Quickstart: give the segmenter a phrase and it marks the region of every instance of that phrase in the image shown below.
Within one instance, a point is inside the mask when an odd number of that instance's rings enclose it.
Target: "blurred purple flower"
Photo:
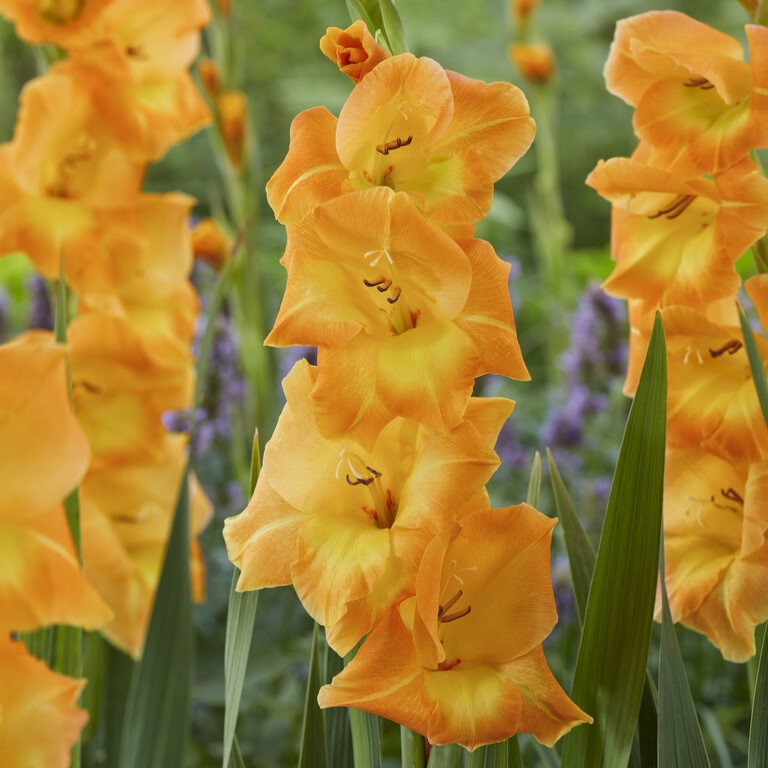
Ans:
[[[0,285],[0,343],[4,342],[11,336],[10,321],[10,297],[6,290]]]
[[[47,285],[45,279],[35,273],[29,280],[28,284],[30,299],[28,322],[29,329],[53,330],[54,326],[54,317]]]

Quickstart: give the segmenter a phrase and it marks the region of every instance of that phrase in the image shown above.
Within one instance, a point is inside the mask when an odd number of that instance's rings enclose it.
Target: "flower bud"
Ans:
[[[523,77],[530,82],[538,84],[547,84],[551,79],[555,70],[555,63],[551,48],[545,44],[513,44],[509,50],[509,56]]]
[[[220,132],[224,143],[228,158],[233,168],[238,170],[242,167],[247,121],[247,96],[241,91],[221,91],[216,100],[216,105]]]
[[[221,78],[219,68],[215,61],[208,58],[201,58],[198,63],[198,71],[200,78],[205,90],[209,96],[214,97],[219,93],[221,86]]]
[[[326,34],[320,39],[320,48],[324,55],[336,63],[341,71],[357,83],[380,62],[389,57],[388,53],[377,43],[362,20],[358,20],[345,30],[335,27],[328,28]]]
[[[192,245],[195,258],[205,262],[218,271],[224,266],[229,254],[230,242],[214,219],[204,218],[198,222],[191,232]]]

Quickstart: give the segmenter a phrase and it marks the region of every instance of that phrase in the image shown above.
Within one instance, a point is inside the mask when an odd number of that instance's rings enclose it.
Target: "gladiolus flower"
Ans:
[[[109,641],[137,659],[141,654],[164,556],[186,457],[186,440],[179,436],[167,436],[155,449],[162,457],[153,461],[134,461],[114,467],[89,471],[81,487],[81,515],[84,571],[114,612],[114,619],[101,630]],[[212,506],[194,477],[190,475],[190,563],[193,599],[202,600],[204,596],[204,564],[197,538],[210,519]]]
[[[741,281],[733,265],[746,249],[763,236],[768,225],[768,182],[748,158],[712,179],[705,178],[685,179],[666,170],[646,165],[647,147],[640,146],[633,159],[617,158],[599,163],[586,182],[613,204],[612,255],[618,264],[604,285],[606,292],[619,297],[643,299],[647,304],[665,306],[678,304],[703,309],[714,301],[737,293]]]
[[[0,241],[4,252],[25,251],[38,271],[50,279],[58,276],[62,249],[71,236],[82,233],[93,223],[94,211],[124,208],[136,200],[144,167],[129,158],[104,128],[86,83],[76,81],[60,70],[54,70],[28,84],[22,93],[19,117],[12,142],[0,147]]]
[[[475,223],[485,217],[491,205],[494,184],[529,148],[536,128],[521,90],[507,83],[488,84],[445,70],[433,60],[404,54],[383,60],[355,87],[337,119],[322,107],[302,112],[293,122],[288,156],[267,185],[267,198],[278,220],[285,224],[296,223],[319,204],[347,192],[383,186],[408,193],[426,216],[432,218],[457,237],[472,237]]]
[[[216,100],[217,117],[219,128],[229,162],[238,171],[242,166],[247,137],[248,103],[246,94],[241,91],[223,91],[218,96]]]
[[[113,0],[0,0],[0,12],[15,24],[15,31],[19,38],[31,43],[50,43],[65,47],[91,41],[98,35],[101,13]]]
[[[217,95],[221,87],[221,76],[219,68],[215,61],[208,58],[201,58],[197,64],[198,73],[205,89],[209,96],[213,98]]]
[[[287,403],[265,452],[263,468],[253,497],[244,513],[225,522],[225,538],[230,559],[242,569],[238,590],[246,590],[292,583],[308,612],[325,627],[329,644],[344,656],[392,604],[411,592],[419,559],[427,543],[470,504],[485,498],[484,486],[499,463],[492,447],[504,420],[511,414],[513,402],[496,398],[470,400],[465,420],[446,436],[430,432],[411,421],[398,418],[382,429],[370,450],[345,437],[329,439],[321,435],[308,397],[319,372],[301,360],[283,382]]]
[[[751,149],[768,147],[768,28],[747,24],[751,62],[747,64],[740,44],[737,40],[681,13],[672,11],[653,11],[619,21],[604,73],[608,89],[636,108],[633,125],[639,138],[653,147],[652,163],[676,174],[712,173],[724,170],[746,157]]]
[[[369,31],[367,25],[362,20],[358,20],[345,30],[335,27],[330,27],[320,41],[320,48],[324,55],[336,64],[340,71],[357,83],[379,63],[389,57],[389,53],[379,45]]]
[[[71,751],[88,719],[87,713],[77,707],[77,701],[86,681],[73,679],[52,672],[46,665],[29,654],[22,642],[11,640],[6,634],[0,633],[0,748],[5,768],[66,768],[70,765]]]
[[[224,233],[216,221],[210,218],[204,218],[195,225],[191,233],[193,253],[195,258],[205,262],[217,271],[221,271],[228,259],[231,245],[230,240]]]
[[[409,418],[446,433],[460,422],[475,377],[491,371],[522,380],[528,377],[517,340],[507,284],[508,267],[485,241],[470,240],[457,243],[420,214],[408,195],[378,188],[336,199],[317,208],[313,216],[290,228],[284,263],[289,273],[285,296],[274,328],[265,342],[279,346],[304,345],[319,346],[319,374],[312,395],[322,433],[335,436],[348,434],[368,446],[384,425],[397,415]]]
[[[471,750],[484,744],[502,741],[519,732],[529,732],[549,747],[577,724],[592,721],[565,694],[548,669],[541,644],[557,621],[550,576],[549,548],[554,522],[523,503],[515,507],[476,511],[430,542],[424,554],[415,583],[415,596],[390,609],[364,642],[353,661],[318,694],[320,707],[350,706],[376,713],[424,734],[432,744],[458,743]]]
[[[555,62],[551,48],[545,44],[528,45],[524,44],[515,44],[510,46],[509,51],[510,58],[525,79],[535,84],[546,84],[551,80],[555,70]]]
[[[755,627],[768,619],[768,594],[764,587],[764,577],[768,563],[768,460],[745,464],[733,464],[700,448],[668,451],[665,478],[664,511],[666,582],[673,619],[707,636],[728,661],[743,662],[755,655]]]
[[[65,347],[54,344],[51,334],[39,332],[25,334],[13,343],[0,347],[0,431],[0,481],[4,490],[0,502],[0,631],[30,631],[58,623],[84,626],[92,630],[102,625],[111,617],[111,612],[82,574],[73,544],[62,502],[66,494],[75,488],[85,472],[88,460],[88,444],[72,413],[67,387]]]

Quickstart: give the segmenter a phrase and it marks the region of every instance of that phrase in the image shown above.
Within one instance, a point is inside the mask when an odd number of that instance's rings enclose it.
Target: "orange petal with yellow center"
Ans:
[[[63,506],[56,506],[44,514],[39,514],[25,523],[12,522],[0,518],[0,631],[31,631],[56,624],[79,626],[92,630],[104,625],[112,616],[112,612],[83,575],[73,545]]]
[[[0,632],[0,679],[3,683],[0,689],[0,752],[3,756],[3,764],[9,768],[66,768],[70,765],[71,751],[88,719],[87,713],[77,707],[77,702],[86,681],[66,677],[52,672],[46,665],[29,654],[22,642],[13,640]]]
[[[299,114],[293,121],[290,132],[290,144],[287,156],[266,185],[267,199],[278,221],[286,225],[298,222],[318,205],[341,194],[343,183],[348,179],[348,172],[339,159],[336,149],[336,131],[337,119],[324,107],[315,107]]]
[[[675,447],[701,446],[725,459],[738,463],[758,459],[768,454],[768,428],[762,418],[739,328],[720,326],[708,321],[693,310],[683,307],[671,307],[664,310],[663,318],[668,339],[669,392],[668,397],[668,445]],[[765,362],[768,358],[768,341],[757,336],[758,351]]]
[[[23,524],[36,514],[42,514],[61,501],[79,482],[86,470],[89,456],[88,443],[72,412],[67,387],[66,362],[66,348],[54,343],[52,334],[44,332],[29,332],[17,338],[16,342],[0,347],[0,429],[0,481],[3,489],[2,518]]]

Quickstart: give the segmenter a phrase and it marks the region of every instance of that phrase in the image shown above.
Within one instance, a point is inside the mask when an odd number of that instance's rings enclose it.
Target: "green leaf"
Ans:
[[[119,752],[118,768],[165,768],[184,765],[185,752],[189,737],[190,703],[192,668],[192,623],[189,557],[189,495],[187,466],[184,471],[169,540],[158,586],[142,658],[134,670],[128,695]]]
[[[593,546],[581,524],[574,506],[557,467],[551,451],[547,447],[547,456],[551,482],[558,516],[563,527],[565,543],[567,552],[579,622],[583,624],[592,577],[597,557]]]
[[[225,703],[222,768],[228,768],[231,764],[230,757],[235,737],[237,720],[250,650],[259,593],[259,591],[237,592],[236,586],[240,576],[239,568],[234,567],[229,597],[225,639],[224,672],[225,682]],[[257,432],[253,440],[250,474],[250,490],[251,496],[257,483],[261,465]]]
[[[763,638],[752,706],[749,737],[748,762],[748,768],[768,768],[768,632],[765,632]]]
[[[352,738],[348,711],[340,706],[324,710],[325,722],[329,756],[333,758],[333,768],[354,768],[354,759],[352,749]],[[342,671],[344,664],[343,659],[325,643],[325,663],[324,682],[329,684],[336,675]]]
[[[354,21],[361,19],[365,22],[371,34],[375,34],[376,28],[367,10],[359,0],[346,0],[346,6],[351,19]]]
[[[665,584],[662,549],[661,568],[662,624],[661,630],[659,670],[658,768],[711,768],[699,725],[671,615]]]
[[[390,50],[393,55],[405,53],[409,51],[408,45],[403,24],[400,16],[394,4],[393,0],[379,0],[379,6],[385,34],[388,41]]]
[[[425,741],[423,736],[401,725],[400,731],[401,737],[401,752],[402,768],[425,768]]]
[[[577,727],[564,737],[562,763],[567,768],[623,768],[628,760],[642,695],[654,607],[661,531],[666,420],[666,353],[662,323],[658,313],[636,396],[630,412],[613,482],[587,605],[574,678],[572,697],[577,704],[594,718],[594,724]]]
[[[380,768],[382,755],[381,740],[382,723],[379,717],[370,713],[352,708],[348,708],[355,768]],[[344,657],[344,665],[347,665],[354,659],[360,644]]]
[[[133,674],[136,664],[131,657],[109,644],[105,642],[105,687],[103,700],[105,733],[106,766],[116,765],[118,760],[127,699]]]
[[[741,328],[752,375],[757,393],[758,399],[766,424],[768,424],[768,383],[764,364],[761,358],[750,323],[742,307],[738,307]]]
[[[317,695],[322,683],[322,674],[318,624],[315,623],[312,638],[309,667],[306,691],[299,758],[298,764],[299,768],[325,768],[328,764],[324,716],[317,702]]]
[[[597,557],[593,546],[582,526],[570,496],[560,474],[551,451],[547,450],[547,455],[554,498],[559,518],[563,527],[579,622],[582,626],[587,603],[590,585]],[[657,756],[657,724],[656,687],[650,674],[646,669],[646,674],[641,703],[638,724],[638,738],[639,762],[642,768],[655,768]]]
[[[516,735],[508,740],[508,759],[507,768],[523,768],[523,764],[520,749],[519,742]]]
[[[447,745],[445,746],[435,746],[431,747],[429,757],[428,768],[462,768],[464,750],[460,747],[456,745]]]
[[[229,763],[229,768],[246,768],[239,743],[236,736],[235,736],[233,740],[230,760]]]
[[[529,478],[526,500],[529,505],[535,508],[538,508],[540,497],[542,474],[542,463],[540,453],[536,451]]]

